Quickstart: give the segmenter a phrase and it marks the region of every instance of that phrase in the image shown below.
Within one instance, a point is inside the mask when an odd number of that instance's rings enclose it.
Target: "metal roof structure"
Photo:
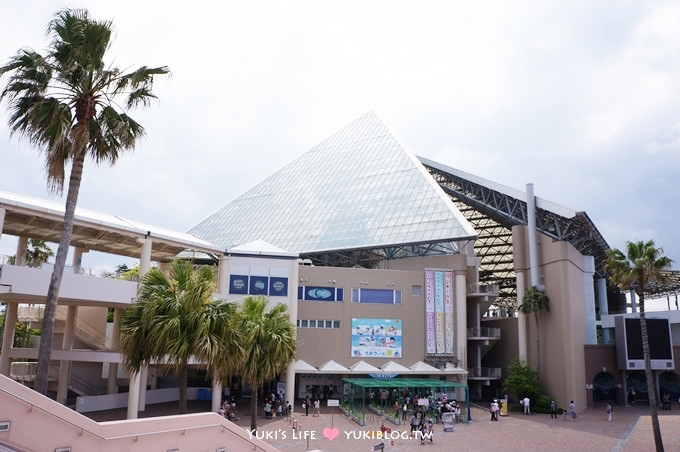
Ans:
[[[474,244],[475,253],[481,260],[480,283],[497,284],[501,292],[495,303],[514,305],[517,298],[515,275],[513,268],[512,226],[527,224],[527,212],[526,193],[502,185],[438,163],[423,157],[419,157],[420,161],[456,205],[478,234],[478,239]],[[594,257],[596,276],[606,277],[603,266],[609,246],[598,230],[585,212],[577,212],[536,196],[536,226],[538,231],[556,240],[570,242],[581,254]],[[649,287],[647,293],[652,299],[680,292],[680,271],[666,271],[668,279],[667,284],[654,284]]]

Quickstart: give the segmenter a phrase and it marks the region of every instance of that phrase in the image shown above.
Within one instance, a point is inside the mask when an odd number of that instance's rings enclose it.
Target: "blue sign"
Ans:
[[[230,280],[229,293],[234,294],[248,294],[248,276],[240,275],[230,275]]]
[[[250,289],[249,293],[252,295],[267,295],[268,293],[269,278],[265,276],[250,276]]]
[[[278,277],[271,277],[270,279],[269,296],[287,296],[288,282],[288,278]]]

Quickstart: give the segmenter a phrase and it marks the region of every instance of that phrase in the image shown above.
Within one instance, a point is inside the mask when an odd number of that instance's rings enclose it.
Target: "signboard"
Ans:
[[[426,398],[421,398],[417,399],[417,405],[420,406],[428,406],[429,404],[429,400]]]
[[[447,413],[442,413],[442,420],[444,427],[444,431],[453,431],[454,429],[454,413],[450,412],[445,412]]]
[[[425,327],[426,341],[426,353],[431,354],[436,353],[435,338],[435,313],[434,290],[434,271],[425,271],[425,291],[426,323]]]
[[[454,354],[454,284],[453,271],[425,270],[425,332],[426,354]]]
[[[358,357],[385,358],[402,358],[402,319],[394,319],[360,318],[353,318],[351,328],[351,357]]]
[[[339,399],[327,399],[327,405],[328,407],[335,406],[339,406]]]

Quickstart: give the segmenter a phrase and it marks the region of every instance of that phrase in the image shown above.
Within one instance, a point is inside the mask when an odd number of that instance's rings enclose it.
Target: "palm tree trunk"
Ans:
[[[185,414],[188,412],[187,401],[187,391],[188,369],[188,364],[185,362],[182,366],[179,372],[178,379],[179,377],[179,414]]]
[[[46,299],[38,357],[38,363],[36,379],[34,389],[41,394],[46,395],[48,386],[48,376],[54,329],[54,322],[56,310],[58,303],[59,292],[73,231],[74,214],[79,193],[86,153],[84,147],[74,158],[70,176],[64,216],[64,224]]]
[[[251,400],[251,432],[254,433],[257,428],[257,421],[258,399],[258,391],[259,387],[255,386],[256,385],[251,384],[251,389],[252,393]]]
[[[650,349],[649,344],[644,305],[644,294],[640,292],[639,296],[640,302],[639,306],[640,310],[640,317],[641,335],[644,358],[645,366],[645,374],[647,382],[648,393],[654,438],[657,452],[663,452],[664,450],[660,429],[658,414],[656,395],[656,387],[653,372],[651,366]]]

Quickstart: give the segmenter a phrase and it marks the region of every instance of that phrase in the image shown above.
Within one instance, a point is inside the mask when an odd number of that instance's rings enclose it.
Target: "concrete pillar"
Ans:
[[[138,372],[130,373],[130,378],[128,398],[127,419],[137,419],[138,417],[139,398],[140,388],[140,376]]]
[[[218,271],[218,276],[217,293],[220,298],[225,299],[227,298],[229,289],[229,256],[224,255],[219,258]]]
[[[75,274],[79,274],[82,264],[82,256],[83,254],[88,252],[89,250],[81,248],[75,247],[74,250],[72,265],[74,275]]]
[[[146,396],[148,381],[149,369],[148,365],[144,365],[141,369],[140,376],[140,383],[139,402],[138,400],[139,406],[139,411],[141,412],[145,411],[146,400]]]
[[[518,316],[518,355],[520,360],[527,361],[527,328],[526,315],[519,313]],[[518,271],[516,272],[517,302],[517,306],[521,305],[525,290],[525,276],[524,272]]]
[[[138,243],[142,244],[142,249],[140,257],[140,262],[139,281],[141,281],[144,276],[150,270],[152,246],[153,241],[149,238],[142,239],[138,239]],[[140,380],[139,384],[138,409],[140,411],[145,411],[148,370],[148,366],[143,366],[140,371],[139,380]]]
[[[222,385],[217,379],[213,379],[212,392],[212,399],[211,412],[217,412],[220,408],[222,400],[221,401],[222,389]]]
[[[24,266],[26,263],[26,255],[28,247],[28,237],[20,236],[18,240],[15,261],[15,266]]]
[[[149,238],[140,239],[137,241],[142,245],[142,249],[140,257],[140,268],[139,275],[140,281],[150,268],[152,247],[152,240]]]
[[[18,314],[18,303],[7,303],[3,333],[3,338],[2,347],[0,353],[0,374],[7,376],[9,376],[10,368],[10,351],[13,347],[13,342]]]
[[[597,278],[597,295],[600,314],[601,319],[603,315],[608,315],[608,303],[606,285],[606,278]],[[608,344],[611,342],[610,333],[610,328],[602,328],[602,344]]]
[[[595,262],[593,256],[584,256],[583,277],[585,304],[585,311],[586,333],[585,344],[593,345],[597,343],[596,312],[595,307],[595,298],[593,277],[595,272]]]
[[[531,286],[536,287],[539,291],[543,291],[541,288],[543,287],[539,280],[538,263],[538,248],[536,224],[536,208],[534,190],[533,184],[526,184],[527,224],[528,241],[530,274],[531,280]]]
[[[5,217],[6,209],[2,207],[0,207],[0,239],[2,238],[2,234],[4,226],[4,221]]]
[[[62,350],[72,350],[74,341],[74,334],[77,315],[77,306],[67,306],[67,314],[62,344]],[[70,379],[71,361],[63,360],[60,363],[60,367],[58,385],[58,389],[56,399],[60,404],[66,404],[67,400],[69,379]]]
[[[117,351],[119,347],[120,327],[120,320],[122,312],[121,308],[114,308],[112,335],[110,347],[110,351]],[[107,385],[107,394],[114,394],[118,392],[117,379],[118,367],[118,363],[109,363],[109,373]]]
[[[466,369],[468,368],[467,343],[467,302],[466,279],[466,271],[456,270],[454,274],[455,281],[454,286],[455,293],[454,295],[456,322],[455,332],[456,336],[455,342],[456,346],[456,357],[459,362],[459,367]]]
[[[631,306],[632,313],[637,313],[637,298],[636,294],[634,290],[630,290],[630,294]]]

